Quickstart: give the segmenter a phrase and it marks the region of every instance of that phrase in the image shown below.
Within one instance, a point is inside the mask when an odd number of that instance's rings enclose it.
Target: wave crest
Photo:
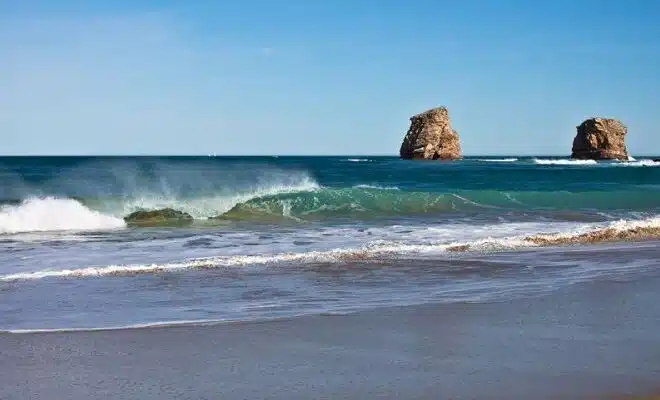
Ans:
[[[119,204],[113,204],[112,200],[104,200],[99,207],[106,207],[114,214],[124,216],[139,210],[156,210],[169,208],[189,214],[196,219],[205,219],[215,217],[230,210],[235,206],[253,199],[290,193],[312,192],[321,188],[316,181],[306,175],[292,176],[287,180],[268,182],[264,182],[248,188],[228,189],[223,192],[192,198],[177,195],[169,196],[160,194],[152,195],[147,194],[126,199],[119,200]]]
[[[355,218],[367,218],[392,215],[408,215],[432,212],[441,212],[476,206],[480,205],[462,197],[452,194],[417,192],[403,192],[393,188],[383,188],[372,186],[357,186],[353,188],[326,188],[312,192],[293,192],[257,197],[236,205],[230,210],[220,216],[220,218],[237,220],[274,219],[282,218],[297,219],[308,219],[312,220],[332,217]]]
[[[580,192],[557,191],[547,192],[534,191],[506,192],[492,190],[452,192],[441,193],[435,192],[410,192],[391,187],[382,187],[366,185],[358,185],[351,188],[324,188],[309,192],[291,192],[252,198],[248,201],[236,204],[233,208],[218,216],[218,218],[235,220],[265,220],[272,221],[280,219],[309,220],[328,218],[358,218],[365,219],[401,215],[418,215],[427,213],[470,212],[488,209],[497,209],[506,211],[525,210],[551,210],[558,211],[570,209],[637,210],[660,207],[660,197],[649,195],[646,190],[609,192],[605,197],[600,191]]]

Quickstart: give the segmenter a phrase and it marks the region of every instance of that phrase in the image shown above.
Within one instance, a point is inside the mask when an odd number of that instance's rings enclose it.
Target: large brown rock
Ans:
[[[625,137],[627,133],[627,127],[619,121],[614,119],[598,118],[590,118],[581,123],[577,128],[577,134],[574,139],[572,150],[572,158],[579,159],[608,160],[612,159],[625,160],[629,158],[625,142]]]
[[[411,124],[400,148],[400,158],[405,159],[448,160],[462,159],[459,136],[457,132],[452,129],[447,107],[438,107],[414,116],[410,118]]]

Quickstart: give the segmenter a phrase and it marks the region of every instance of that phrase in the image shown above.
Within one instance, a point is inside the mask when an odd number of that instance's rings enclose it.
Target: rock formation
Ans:
[[[193,217],[189,214],[169,208],[154,210],[149,211],[143,210],[134,212],[124,217],[125,222],[130,225],[141,226],[173,225],[185,225],[193,222]]]
[[[400,158],[405,159],[446,160],[454,160],[462,158],[459,136],[457,132],[452,129],[447,108],[443,107],[438,107],[414,116],[410,118],[411,124],[400,148]]]
[[[614,119],[596,118],[589,118],[577,127],[577,134],[574,139],[572,150],[572,158],[579,159],[606,160],[614,159],[621,160],[628,160],[629,157],[625,143],[625,137],[627,133],[627,128],[619,121]]]

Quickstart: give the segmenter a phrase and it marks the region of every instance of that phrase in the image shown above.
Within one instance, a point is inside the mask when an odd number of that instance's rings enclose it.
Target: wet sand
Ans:
[[[627,281],[578,284],[544,297],[489,304],[429,305],[381,309],[340,316],[308,316],[277,321],[82,332],[0,334],[1,399],[174,399],[355,399],[378,398],[429,399],[509,399],[513,398],[556,399],[612,398],[657,393],[660,381],[660,275],[656,274]]]

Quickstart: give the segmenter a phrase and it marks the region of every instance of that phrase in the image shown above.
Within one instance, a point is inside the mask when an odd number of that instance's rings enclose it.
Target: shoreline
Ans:
[[[0,364],[7,366],[0,389],[1,399],[37,398],[64,399],[109,398],[347,398],[643,398],[657,391],[660,378],[660,339],[654,334],[660,327],[657,287],[660,277],[655,275],[634,281],[597,282],[575,285],[539,298],[480,304],[466,303],[392,307],[341,315],[303,316],[270,321],[188,326],[151,327],[119,330],[0,334]]]

